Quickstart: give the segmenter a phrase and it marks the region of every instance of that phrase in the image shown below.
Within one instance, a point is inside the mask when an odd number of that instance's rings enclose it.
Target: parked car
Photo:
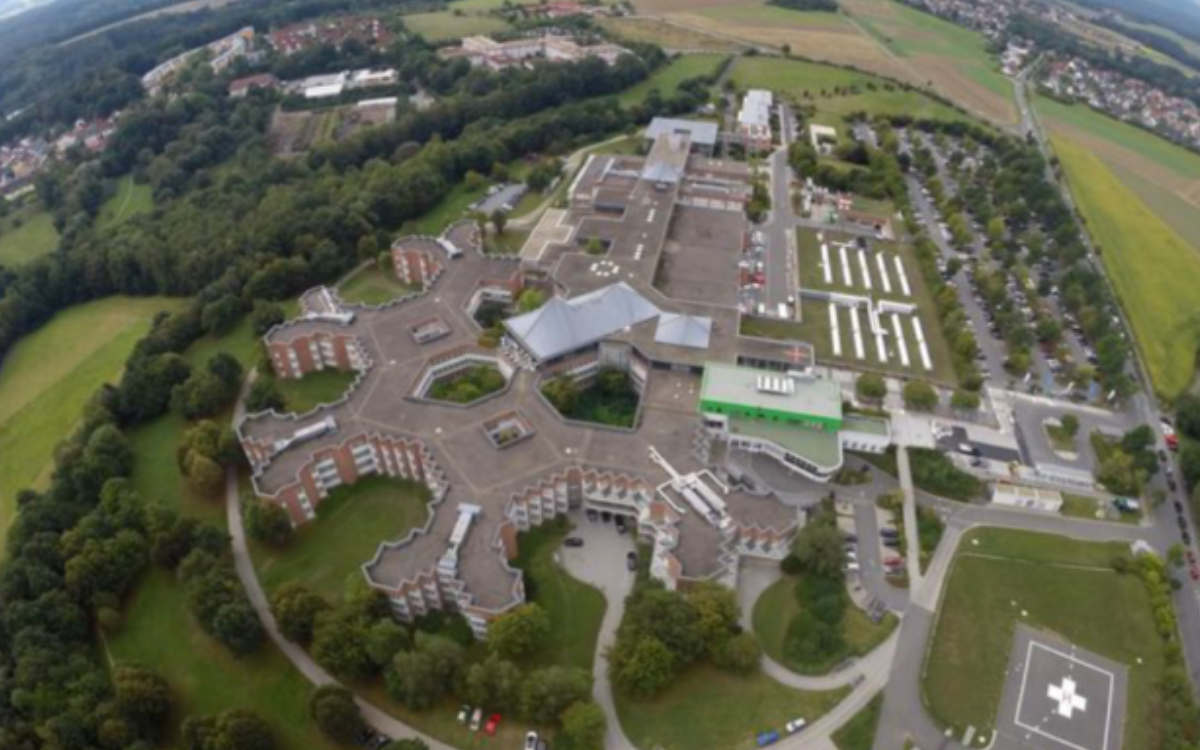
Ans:
[[[502,720],[502,714],[496,713],[490,716],[487,723],[484,728],[485,733],[489,736],[494,736]]]
[[[857,543],[858,539],[857,535],[852,533],[848,533],[843,536],[846,543]]]
[[[524,746],[524,750],[537,750],[539,738],[538,733],[531,731],[526,734]]]
[[[887,547],[892,548],[898,548],[900,545],[900,541],[898,537],[886,537],[882,539],[882,544]]]
[[[1190,574],[1193,581],[1200,581],[1200,565],[1193,563],[1190,567]]]
[[[780,736],[778,732],[774,730],[758,733],[756,740],[758,747],[765,747],[773,744],[779,740]]]
[[[584,546],[584,539],[577,537],[567,537],[563,542],[564,546],[568,547],[572,547],[576,548]]]
[[[378,736],[376,732],[368,727],[363,727],[355,734],[355,743],[361,747],[370,747],[372,743]]]
[[[482,708],[476,708],[473,713],[470,724],[470,729],[474,732],[479,730],[482,724],[483,712]]]
[[[599,515],[596,510],[592,509],[587,509],[585,512],[586,518],[590,521],[594,522],[599,519]]]
[[[899,538],[899,532],[897,529],[890,527],[882,527],[879,531],[880,535],[885,538]]]
[[[627,552],[626,561],[627,570],[632,571],[636,570],[637,564],[637,553],[634,551]]]
[[[785,728],[787,734],[793,734],[803,729],[808,724],[804,718],[798,718],[786,723]]]
[[[981,452],[979,448],[969,443],[959,443],[958,450],[962,453],[968,455],[977,457],[981,456]]]
[[[459,724],[467,725],[470,719],[472,711],[471,706],[464,704],[460,709],[460,710],[456,717]]]
[[[845,572],[850,573],[859,572],[860,568],[859,563],[851,561],[846,563],[844,567]]]

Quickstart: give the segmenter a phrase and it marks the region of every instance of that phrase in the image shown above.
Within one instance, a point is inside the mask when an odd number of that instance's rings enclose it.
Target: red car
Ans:
[[[1193,581],[1200,581],[1200,565],[1193,563],[1190,567],[1190,574]]]
[[[1189,562],[1195,564],[1198,562],[1196,554],[1193,550],[1189,548],[1186,553]]]
[[[498,713],[491,715],[484,728],[485,733],[489,736],[494,736],[502,719],[502,715]]]

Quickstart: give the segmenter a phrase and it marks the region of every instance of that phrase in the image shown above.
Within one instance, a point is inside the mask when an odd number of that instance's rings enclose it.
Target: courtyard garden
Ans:
[[[615,370],[605,370],[598,374],[592,382],[581,385],[572,378],[560,376],[543,385],[542,392],[555,408],[566,418],[583,422],[589,422],[613,427],[630,428],[634,426],[640,401],[640,395],[626,372]]]
[[[474,365],[435,379],[430,385],[424,397],[432,400],[458,404],[468,404],[501,390],[505,387],[507,382],[504,376],[494,365]]]

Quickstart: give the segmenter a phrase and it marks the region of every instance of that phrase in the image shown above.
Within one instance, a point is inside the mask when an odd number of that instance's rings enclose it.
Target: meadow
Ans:
[[[139,298],[115,297],[74,307],[55,316],[52,320],[22,340],[11,350],[0,368],[0,531],[6,530],[13,517],[16,493],[23,488],[41,485],[48,478],[54,447],[69,434],[79,419],[86,402],[102,383],[115,381],[136,341],[149,330],[151,320],[158,311],[176,309],[183,302],[165,298]],[[4,540],[0,535],[0,551]]]
[[[948,121],[971,121],[968,115],[916,90],[908,90],[879,77],[847,69],[803,61],[769,57],[743,57],[736,60],[730,77],[740,88],[767,87],[804,105],[810,105],[816,109],[813,119],[820,124],[842,126],[846,116],[860,112],[882,115],[903,115]]]
[[[53,218],[49,211],[44,210],[36,201],[29,201],[0,220],[0,265],[15,267],[21,265],[53,251],[58,243],[58,233],[53,223]]]
[[[496,33],[510,28],[509,24],[501,18],[475,13],[467,13],[457,14],[452,11],[439,11],[435,12],[421,13],[402,16],[402,21],[409,30],[424,37],[428,42],[436,42],[456,40],[467,36]]]
[[[1184,391],[1192,380],[1196,354],[1200,346],[1200,302],[1194,290],[1200,289],[1200,251],[1188,244],[1131,190],[1118,179],[1092,151],[1070,140],[1055,136],[1052,142],[1089,231],[1100,251],[1103,264],[1133,328],[1134,336],[1158,394],[1169,399]]]
[[[684,81],[697,77],[712,74],[726,57],[715,54],[713,55],[683,55],[676,57],[645,80],[619,94],[617,99],[624,107],[640,103],[653,90],[657,89],[664,99],[673,95]]]
[[[130,173],[117,180],[116,189],[113,195],[109,197],[101,207],[96,219],[97,227],[104,228],[117,226],[140,214],[150,212],[154,206],[152,189],[150,185],[136,183]]]

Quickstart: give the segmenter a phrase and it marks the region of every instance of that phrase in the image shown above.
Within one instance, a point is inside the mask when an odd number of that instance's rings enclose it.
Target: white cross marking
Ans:
[[[1070,719],[1075,710],[1082,712],[1086,711],[1087,699],[1076,693],[1076,682],[1068,677],[1064,677],[1061,685],[1050,685],[1048,689],[1048,695],[1051,700],[1058,702],[1057,711],[1060,716]]]

